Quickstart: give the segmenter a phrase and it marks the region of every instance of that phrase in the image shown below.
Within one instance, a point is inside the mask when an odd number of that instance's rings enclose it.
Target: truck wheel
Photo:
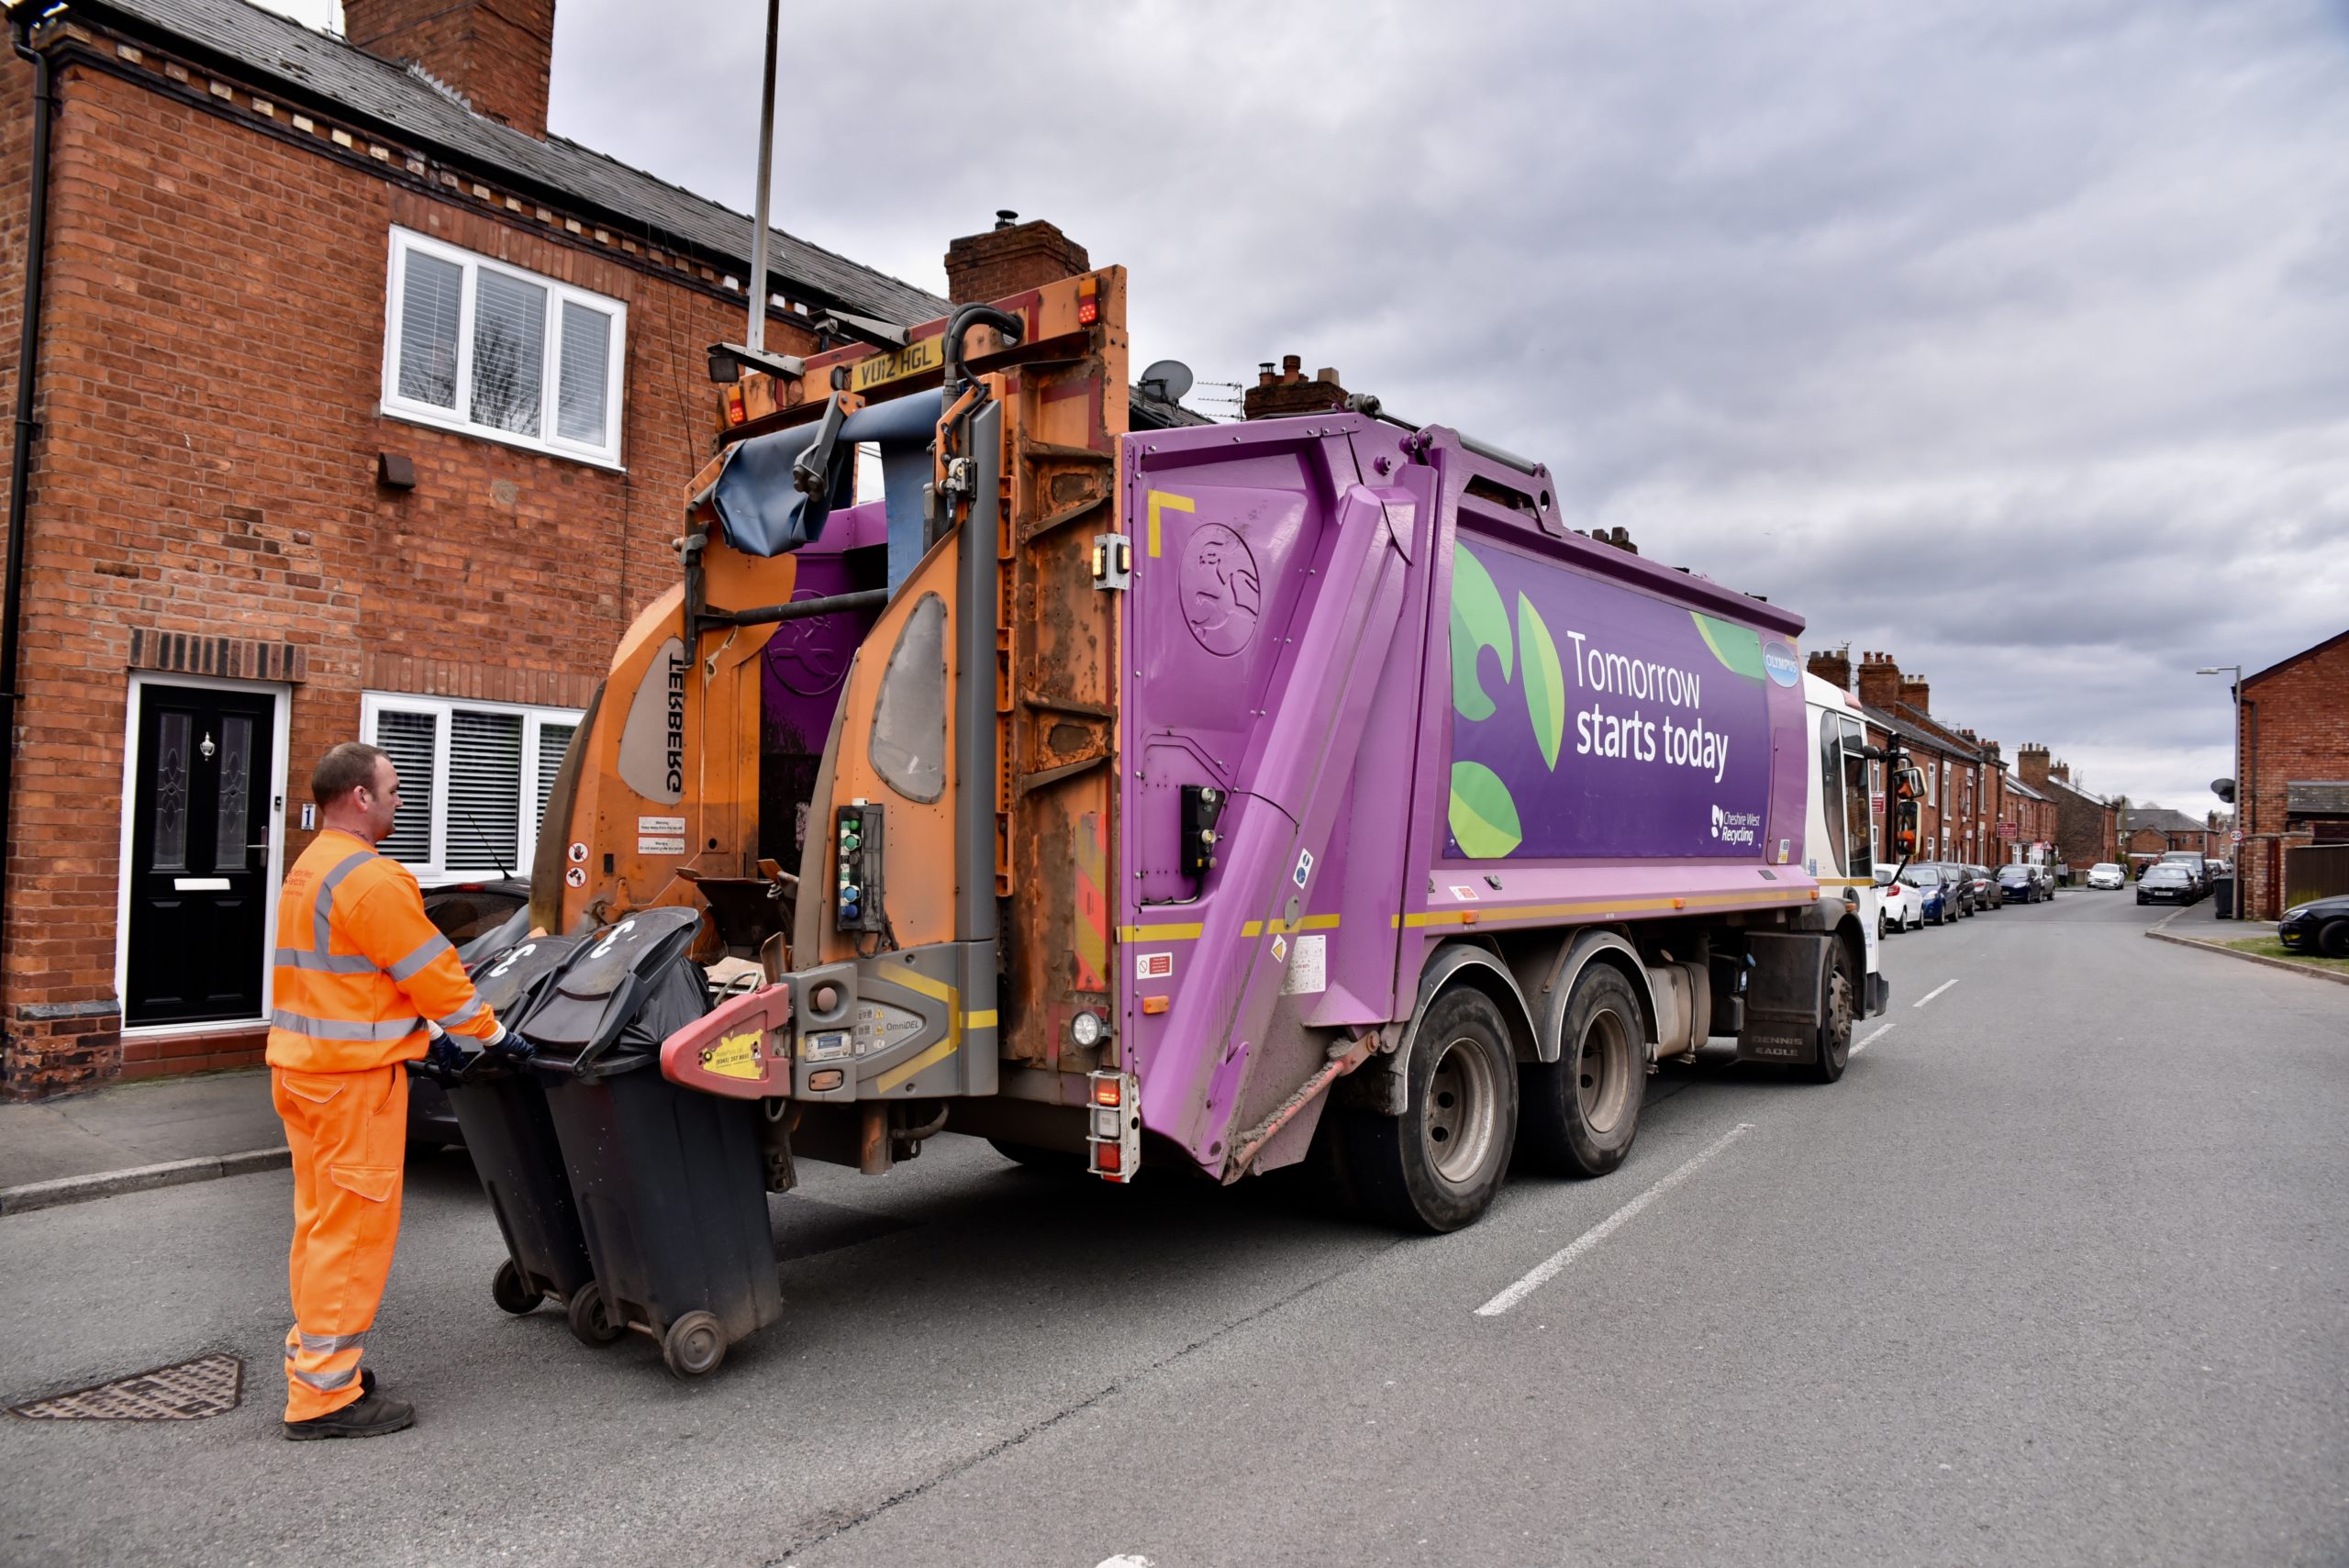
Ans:
[[[1556,1062],[1523,1064],[1520,1069],[1525,1144],[1539,1164],[1559,1173],[1601,1177],[1619,1167],[1631,1148],[1644,1095],[1646,1072],[1643,1018],[1628,980],[1609,963],[1594,962],[1584,969],[1565,1010]]]
[[[1809,1076],[1820,1084],[1831,1084],[1840,1080],[1848,1065],[1854,1023],[1854,983],[1848,954],[1840,940],[1834,946],[1828,985],[1827,1007],[1818,1059],[1808,1070]]]
[[[1347,1112],[1345,1162],[1357,1198],[1371,1214],[1398,1228],[1441,1233],[1473,1223],[1488,1207],[1505,1177],[1516,1134],[1518,1082],[1507,1029],[1497,1006],[1478,990],[1461,984],[1437,997],[1422,1020],[1408,1061],[1406,1108],[1398,1118],[1361,1111]]]

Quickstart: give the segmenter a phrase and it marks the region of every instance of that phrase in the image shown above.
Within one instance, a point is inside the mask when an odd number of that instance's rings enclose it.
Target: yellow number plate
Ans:
[[[851,388],[856,393],[943,367],[943,335],[916,341],[902,350],[856,361],[852,368]]]

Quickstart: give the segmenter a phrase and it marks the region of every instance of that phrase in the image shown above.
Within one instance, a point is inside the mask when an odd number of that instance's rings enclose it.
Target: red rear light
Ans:
[[[1078,317],[1080,325],[1088,326],[1096,324],[1099,317],[1098,283],[1097,278],[1089,276],[1080,280],[1078,285]]]

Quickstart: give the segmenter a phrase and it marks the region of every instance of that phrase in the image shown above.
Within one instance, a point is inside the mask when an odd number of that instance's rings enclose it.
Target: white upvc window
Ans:
[[[575,710],[372,692],[362,694],[362,739],[389,753],[400,775],[403,805],[393,831],[379,846],[428,883],[475,874],[528,876],[548,797],[582,713]]]
[[[626,305],[473,253],[396,227],[391,230],[382,405],[386,415],[605,466],[620,465]]]

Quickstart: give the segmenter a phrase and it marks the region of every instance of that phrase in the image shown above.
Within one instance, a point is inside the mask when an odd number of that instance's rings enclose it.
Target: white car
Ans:
[[[1920,929],[1923,923],[1921,896],[1917,887],[1905,882],[1895,882],[1890,866],[1877,866],[1873,876],[1879,895],[1880,932],[1905,931]]]
[[[2120,865],[2109,862],[2102,862],[2093,865],[2088,873],[2087,884],[2089,889],[2109,890],[2121,890],[2126,884],[2126,873]]]

